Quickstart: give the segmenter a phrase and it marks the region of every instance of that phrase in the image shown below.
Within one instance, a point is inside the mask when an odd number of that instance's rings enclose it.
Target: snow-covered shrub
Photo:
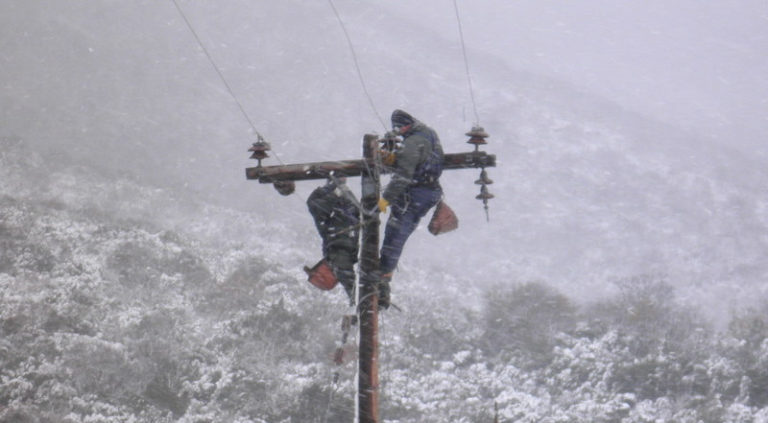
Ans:
[[[729,334],[735,341],[728,344],[725,355],[735,361],[742,370],[747,378],[740,394],[750,405],[758,407],[768,407],[768,361],[768,301],[758,309],[750,309],[735,315],[729,326]]]
[[[485,332],[481,341],[486,356],[518,357],[525,366],[537,367],[545,365],[550,361],[552,350],[557,333],[571,331],[575,326],[576,308],[566,297],[541,282],[531,282],[509,287],[499,286],[487,292],[483,314]]]
[[[123,180],[115,193],[101,194],[106,185],[93,170],[62,171],[54,177],[40,176],[57,184],[36,200],[16,195],[47,184],[1,184],[0,205],[0,423],[37,422],[171,423],[257,423],[299,421],[352,421],[356,362],[335,368],[330,359],[339,339],[338,320],[344,309],[342,292],[320,293],[306,283],[298,265],[286,270],[266,253],[276,242],[249,249],[222,241],[209,246],[181,229],[163,230],[143,220],[165,195]],[[402,301],[404,312],[382,312],[380,369],[381,409],[385,422],[492,422],[495,402],[501,421],[560,423],[585,422],[656,423],[660,422],[705,423],[726,421],[768,423],[765,392],[768,351],[766,309],[739,314],[726,335],[718,336],[694,313],[676,303],[672,289],[661,278],[644,276],[621,282],[621,295],[582,310],[542,282],[489,289],[482,311],[464,309],[450,301],[451,292],[411,289]],[[21,155],[0,167],[0,178],[39,164]],[[196,234],[216,233],[216,211],[210,208],[196,224]],[[242,220],[236,228],[251,228],[254,220],[230,210],[224,215]],[[154,200],[138,199],[122,213],[114,212],[146,193]],[[339,372],[338,384],[332,384],[333,372]],[[0,149],[0,160],[13,153]]]

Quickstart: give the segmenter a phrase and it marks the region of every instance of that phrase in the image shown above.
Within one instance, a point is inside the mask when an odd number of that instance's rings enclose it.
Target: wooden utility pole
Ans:
[[[363,137],[363,159],[261,167],[261,161],[268,156],[269,145],[261,139],[249,151],[253,152],[252,158],[259,160],[259,166],[246,169],[246,178],[264,183],[273,183],[280,194],[288,195],[294,191],[293,182],[299,180],[325,179],[331,176],[361,176],[362,191],[361,204],[362,227],[359,284],[359,332],[358,410],[357,421],[361,423],[379,423],[379,386],[378,363],[379,357],[378,334],[378,285],[380,281],[379,243],[380,221],[377,207],[380,194],[380,173],[386,173],[389,169],[379,166],[379,136],[368,134]],[[474,137],[468,142],[475,145],[475,151],[469,153],[445,154],[443,169],[485,168],[495,166],[495,157],[477,149],[488,135],[480,128],[474,128],[468,135]],[[492,183],[483,170],[480,177],[476,183],[482,185],[481,194],[476,197],[486,203],[493,196],[487,192],[486,185]]]
[[[380,193],[380,178],[378,166],[369,166],[362,173],[362,203],[363,224],[361,234],[360,287],[358,308],[359,312],[360,336],[359,340],[358,415],[358,423],[379,423],[378,411],[379,395],[378,360],[378,285],[380,281],[379,260],[379,237],[380,221],[378,213],[368,211],[376,210]],[[363,159],[375,163],[379,161],[378,136],[368,134],[363,138]]]

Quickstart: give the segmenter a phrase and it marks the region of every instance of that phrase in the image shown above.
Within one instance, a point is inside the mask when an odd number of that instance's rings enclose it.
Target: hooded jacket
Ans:
[[[308,198],[307,203],[310,212],[314,219],[316,227],[323,241],[323,255],[328,255],[329,249],[338,248],[353,251],[357,250],[359,231],[357,227],[359,220],[359,213],[356,205],[342,193],[343,187],[339,187],[334,183],[329,183],[315,189]]]
[[[400,147],[396,152],[396,159],[394,165],[394,175],[381,196],[391,203],[401,195],[410,187],[418,184],[417,180],[419,176],[417,173],[428,159],[433,152],[433,144],[430,138],[434,139],[434,147],[441,163],[443,159],[443,152],[438,135],[434,130],[417,120],[412,125],[410,129],[403,135],[404,139]],[[433,185],[439,189],[439,184],[436,180]]]

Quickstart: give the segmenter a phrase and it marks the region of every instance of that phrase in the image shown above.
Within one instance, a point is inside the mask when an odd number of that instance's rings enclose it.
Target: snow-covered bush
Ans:
[[[556,335],[562,332],[568,332],[574,329],[576,308],[566,297],[541,282],[530,282],[509,287],[499,285],[487,292],[483,314],[483,323],[484,333],[480,341],[486,355],[506,359],[513,358],[522,360],[521,364],[528,367],[537,367],[546,365],[551,359],[551,351],[555,344]]]
[[[338,322],[344,310],[342,292],[320,293],[307,285],[299,269],[286,269],[265,254],[271,244],[249,248],[220,241],[210,244],[178,228],[170,230],[143,220],[144,210],[133,219],[110,212],[146,193],[142,187],[123,180],[120,195],[106,197],[118,204],[101,205],[97,191],[107,183],[80,177],[80,171],[60,174],[62,198],[32,197],[29,183],[16,180],[0,194],[0,423],[38,422],[169,423],[265,423],[299,421],[351,421],[354,412],[356,361],[335,367],[330,360],[340,338]],[[676,303],[674,290],[660,277],[641,276],[620,282],[619,296],[582,308],[541,281],[489,289],[479,310],[447,305],[451,294],[414,290],[401,302],[404,310],[382,313],[380,371],[382,416],[386,422],[491,422],[496,404],[500,421],[561,423],[584,422],[656,423],[661,422],[768,422],[768,319],[768,307],[737,313],[727,333],[715,333],[695,311]],[[1,151],[28,166],[39,166],[34,157]],[[248,217],[227,211],[244,228],[254,224]],[[195,233],[209,233],[211,216],[204,217]],[[0,167],[4,175],[23,166]],[[157,201],[164,195],[153,191],[146,196]]]

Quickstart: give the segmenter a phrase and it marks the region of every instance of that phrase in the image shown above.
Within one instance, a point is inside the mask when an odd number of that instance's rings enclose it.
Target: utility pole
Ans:
[[[374,210],[377,206],[380,193],[380,178],[378,166],[369,166],[362,173],[362,203],[363,224],[361,232],[360,286],[359,320],[360,329],[358,371],[358,423],[379,423],[378,405],[379,401],[378,355],[378,291],[377,286],[380,280],[379,263],[379,235],[380,221],[378,213],[368,213],[367,210]],[[367,134],[363,141],[363,157],[367,162],[379,163],[378,136]]]
[[[358,309],[359,317],[358,404],[357,423],[379,423],[379,389],[378,366],[379,353],[378,336],[378,293],[377,286],[380,280],[379,245],[380,220],[376,209],[381,189],[380,174],[388,172],[387,168],[379,166],[379,136],[366,133],[363,139],[363,159],[309,163],[277,166],[262,166],[261,161],[265,158],[270,147],[262,138],[249,149],[253,154],[251,158],[258,160],[259,166],[246,169],[246,178],[264,183],[272,183],[281,195],[290,195],[295,189],[294,181],[320,179],[325,179],[331,176],[361,176],[362,193],[361,202],[362,226]],[[495,156],[478,150],[488,136],[482,128],[476,127],[466,134],[472,138],[467,142],[475,146],[475,152],[444,155],[443,170],[474,168],[481,168],[481,176],[475,183],[481,185],[481,192],[476,198],[482,200],[487,209],[487,201],[494,196],[488,192],[486,185],[492,183],[484,169],[495,166]]]

